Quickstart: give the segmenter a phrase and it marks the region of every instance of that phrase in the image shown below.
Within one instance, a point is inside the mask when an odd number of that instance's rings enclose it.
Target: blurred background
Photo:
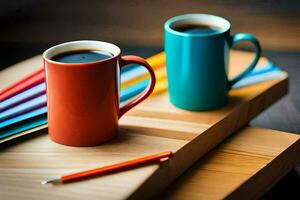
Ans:
[[[140,47],[157,48],[163,48],[163,23],[169,18],[176,15],[187,13],[208,13],[223,16],[232,22],[232,33],[239,32],[249,32],[258,37],[264,50],[296,51],[300,51],[300,1],[296,0],[268,0],[262,1],[254,0],[250,1],[236,0],[189,0],[185,1],[173,0],[164,0],[160,1],[150,0],[139,1],[105,0],[90,0],[86,1],[78,0],[11,0],[0,2],[0,23],[1,27],[0,38],[0,69],[9,66],[15,62],[42,52],[52,45],[72,40],[85,39],[92,39],[108,41],[115,43],[123,47],[136,48]]]
[[[185,13],[207,13],[226,17],[232,24],[232,33],[241,32],[252,33],[260,40],[264,56],[266,56],[289,73],[290,81],[290,94],[272,106],[249,123],[254,126],[276,129],[300,134],[300,97],[299,93],[300,79],[300,0],[266,0],[262,1],[256,0],[247,1],[243,0],[164,0],[160,1],[150,0],[137,1],[113,0],[12,0],[5,1],[1,0],[0,7],[0,70],[25,59],[41,53],[53,45],[67,41],[83,39],[92,39],[112,42],[125,49],[125,53],[132,53],[142,56],[147,57],[163,49],[163,24],[168,18]],[[297,170],[292,172],[272,189],[263,199],[282,199],[290,195],[300,199],[299,189],[300,185],[300,165]],[[242,44],[237,48],[249,49],[248,44]]]

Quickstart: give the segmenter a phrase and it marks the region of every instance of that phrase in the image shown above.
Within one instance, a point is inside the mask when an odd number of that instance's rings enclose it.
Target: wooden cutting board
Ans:
[[[51,141],[46,134],[41,134],[12,146],[2,148],[0,156],[0,194],[5,199],[52,199],[56,198],[73,199],[80,199],[84,198],[93,199],[144,199],[152,196],[164,188],[196,161],[232,133],[246,124],[251,119],[281,97],[287,93],[287,74],[283,72],[280,78],[262,83],[229,91],[230,101],[228,105],[221,109],[208,112],[190,112],[173,107],[169,102],[167,94],[151,97],[124,116],[120,121],[119,136],[110,142],[100,146],[94,147],[81,148],[62,146]],[[97,167],[159,152],[171,149],[176,154],[173,158],[164,162],[160,165],[152,165],[120,173],[64,185],[41,185],[40,181],[45,178]],[[1,87],[21,77],[20,70],[28,72],[35,70],[41,65],[40,57],[35,57],[0,73]],[[230,72],[234,74],[242,70],[241,66],[245,66],[247,61],[251,60],[252,54],[239,52],[233,52],[233,61]],[[46,133],[47,131],[41,127],[40,133]],[[260,64],[265,63],[266,59],[261,59]]]
[[[300,136],[298,135],[267,129],[247,127],[239,131],[234,135],[225,141],[219,146],[207,154],[189,169],[168,188],[164,193],[160,195],[158,199],[171,200],[197,200],[238,199],[236,200],[258,199],[290,171],[300,162]]]

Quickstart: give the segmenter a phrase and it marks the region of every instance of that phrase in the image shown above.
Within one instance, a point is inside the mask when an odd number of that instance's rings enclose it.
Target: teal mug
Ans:
[[[232,85],[241,79],[253,70],[259,59],[261,54],[261,49],[258,41],[253,35],[246,33],[238,33],[231,36],[230,31],[231,23],[225,19],[217,16],[205,14],[187,14],[185,15],[177,16],[170,19],[164,25],[164,41],[166,57],[167,75],[169,96],[172,104],[180,108],[195,111],[203,111],[215,109],[224,106],[228,100],[228,90],[230,90]],[[228,65],[230,48],[239,41],[250,41],[255,47],[255,57],[248,67],[240,74],[231,80],[228,79]]]

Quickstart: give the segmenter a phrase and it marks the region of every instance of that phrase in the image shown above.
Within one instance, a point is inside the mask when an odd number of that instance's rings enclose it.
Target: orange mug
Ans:
[[[46,85],[48,116],[48,130],[51,139],[58,143],[71,146],[92,146],[101,144],[109,140],[115,136],[118,130],[118,119],[124,114],[149,96],[153,90],[155,85],[155,75],[153,70],[149,64],[142,58],[135,56],[121,56],[121,52],[120,48],[113,44],[105,42],[84,40],[85,41],[76,41],[64,43],[50,48],[43,53],[44,66],[46,74]],[[136,97],[120,108],[119,105],[120,79],[120,74],[121,68],[128,64],[137,64],[142,65],[149,71],[151,79],[147,88]],[[113,56],[104,60],[82,63],[65,63],[52,60],[55,56],[63,53],[89,49],[110,52]]]

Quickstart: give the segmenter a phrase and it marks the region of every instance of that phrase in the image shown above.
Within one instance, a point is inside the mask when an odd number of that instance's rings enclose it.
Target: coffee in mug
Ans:
[[[230,36],[230,31],[231,25],[229,21],[221,17],[205,14],[187,14],[174,17],[166,21],[164,28],[164,44],[166,56],[166,62],[168,85],[168,90],[171,103],[178,107],[189,110],[196,111],[204,111],[219,108],[225,105],[228,100],[228,90],[230,90],[232,85],[252,71],[257,63],[261,53],[259,42],[254,36],[248,33],[238,33]],[[253,60],[242,73],[230,80],[227,77],[229,58],[229,52],[231,47],[238,42],[247,40],[251,42],[255,47],[255,56]]]
[[[92,146],[101,144],[113,138],[118,133],[118,120],[128,111],[148,97],[153,90],[155,83],[155,77],[154,72],[150,65],[142,58],[135,56],[121,56],[121,49],[114,44],[98,41],[83,40],[64,43],[50,48],[44,52],[43,56],[46,78],[46,82],[48,130],[50,138],[54,141],[61,144],[72,146]],[[144,66],[148,71],[150,75],[150,81],[148,87],[137,96],[121,107],[119,98],[120,86],[120,69],[129,64],[136,64]]]
[[[109,52],[99,50],[95,50],[91,49],[90,50],[86,49],[87,50],[78,50],[66,52],[56,55],[52,58],[50,59],[57,62],[66,63],[83,63],[94,62],[108,59],[109,58],[113,57],[113,54]]]
[[[174,28],[174,30],[185,33],[196,34],[207,34],[219,32],[221,29],[215,26],[202,24],[198,24],[194,23],[195,24],[185,24],[175,27],[177,26],[172,27]]]

